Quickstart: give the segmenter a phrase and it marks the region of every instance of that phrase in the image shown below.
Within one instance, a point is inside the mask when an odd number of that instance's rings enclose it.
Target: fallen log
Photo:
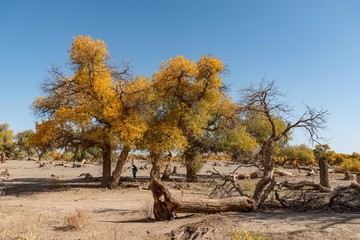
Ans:
[[[294,175],[290,172],[282,170],[276,169],[275,169],[274,173],[280,176],[292,176]]]
[[[261,178],[263,176],[263,172],[259,170],[251,173],[250,174],[250,178],[252,179],[257,178]]]
[[[311,176],[315,175],[315,170],[314,169],[310,169],[312,170],[310,171],[305,175],[307,176]]]
[[[246,179],[250,179],[250,175],[246,173],[245,174],[239,173],[234,175],[236,179],[242,180]]]
[[[254,208],[254,204],[251,198],[244,196],[227,198],[223,199],[201,199],[181,200],[177,200],[171,196],[170,192],[168,191],[166,187],[155,180],[154,179],[150,188],[153,194],[154,200],[154,215],[156,220],[168,220],[173,219],[176,213],[215,213],[233,211],[246,212],[251,212]]]
[[[297,190],[301,189],[305,187],[312,187],[310,188],[314,190],[318,190],[321,192],[330,192],[331,190],[330,188],[324,187],[321,185],[313,182],[307,181],[303,181],[292,183],[287,182],[289,181],[284,181],[279,184],[279,188],[284,187],[291,190]]]

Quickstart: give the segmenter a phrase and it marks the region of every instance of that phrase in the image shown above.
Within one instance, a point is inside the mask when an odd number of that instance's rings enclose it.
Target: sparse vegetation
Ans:
[[[355,158],[347,158],[345,159],[344,159],[340,166],[336,167],[336,171],[339,172],[343,172],[347,170],[350,171],[356,172],[360,172],[360,160]]]
[[[269,237],[265,236],[264,235],[257,232],[251,231],[251,230],[233,229],[231,233],[231,239],[234,240],[271,240]]]
[[[65,229],[74,230],[79,230],[83,228],[84,228],[86,221],[86,214],[84,210],[82,209],[76,209],[74,212],[69,214],[70,215],[66,217],[66,224]]]

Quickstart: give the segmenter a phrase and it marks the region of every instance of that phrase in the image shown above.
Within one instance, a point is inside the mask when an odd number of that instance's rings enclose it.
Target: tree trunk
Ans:
[[[113,173],[111,182],[110,187],[112,189],[117,188],[119,185],[123,167],[124,166],[130,151],[130,148],[126,146],[124,146],[118,159],[116,164],[115,169]]]
[[[236,197],[221,199],[198,199],[184,200],[178,201],[172,197],[168,190],[161,184],[154,180],[152,183],[151,191],[152,191],[154,199],[154,215],[156,220],[169,220],[173,218],[176,213],[215,213],[231,211],[249,212],[254,209],[253,201],[249,198],[244,196],[240,197]]]
[[[273,178],[274,178],[275,162],[272,158],[273,150],[273,143],[270,139],[267,144],[262,149],[264,161],[263,163],[264,169],[263,175],[262,177],[256,185],[256,187],[253,195],[253,199],[255,203],[256,208],[266,200],[267,196],[267,195],[271,192],[267,191],[264,192],[264,190],[268,184],[272,182]]]
[[[325,157],[321,157],[319,160],[319,165],[320,181],[320,185],[327,188],[331,188],[329,180],[328,166]]]
[[[357,183],[360,184],[360,173],[358,173],[357,176]]]
[[[172,173],[175,174],[177,174],[177,166],[174,166],[173,169]]]
[[[75,161],[73,162],[78,161],[78,153],[80,148],[78,144],[75,148],[74,154],[71,160],[71,161]],[[66,150],[64,153],[65,155]]]
[[[6,161],[5,153],[3,152],[1,152],[0,156],[1,160],[1,163],[5,163]]]
[[[196,153],[191,149],[187,149],[184,153],[186,169],[186,181],[189,182],[197,182],[197,177],[196,173],[197,173],[195,158],[196,160]]]
[[[161,172],[160,174],[161,166],[160,164],[161,160],[161,153],[150,152],[150,158],[152,162],[152,167],[150,173],[150,184],[155,178],[156,180],[160,179]]]
[[[111,156],[112,150],[111,143],[105,143],[105,144],[102,150],[103,160],[103,169],[101,185],[103,187],[108,187],[110,186],[111,176]]]
[[[171,168],[171,164],[169,163],[167,163],[165,167],[165,169],[161,178],[161,180],[170,180]]]

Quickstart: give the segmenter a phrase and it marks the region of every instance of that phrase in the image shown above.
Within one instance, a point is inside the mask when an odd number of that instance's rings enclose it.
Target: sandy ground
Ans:
[[[89,173],[94,177],[99,177],[101,173],[101,164],[87,164],[80,168],[63,167],[48,163],[41,169],[36,161],[16,160],[10,160],[0,165],[0,172],[7,168],[11,174],[8,181],[2,183],[5,195],[0,198],[0,239],[70,239],[74,240],[99,239],[155,239],[159,240],[171,239],[171,232],[187,225],[202,225],[212,230],[202,239],[231,239],[231,232],[235,230],[253,231],[273,239],[360,239],[360,214],[349,214],[329,212],[315,212],[297,213],[286,211],[268,211],[256,213],[238,213],[234,212],[210,215],[200,214],[185,216],[169,221],[158,222],[152,219],[152,207],[153,201],[151,192],[146,189],[149,170],[139,170],[139,179],[144,189],[126,188],[115,190],[104,189],[99,187],[99,182],[86,180],[79,175],[83,173]],[[190,184],[189,190],[180,191],[173,188],[176,183],[170,182],[165,182],[174,196],[178,198],[185,197],[204,197],[211,187],[211,183]],[[71,215],[75,213],[77,208],[84,217],[81,229],[70,230],[68,220]],[[227,165],[222,162],[216,168],[221,172],[229,174],[237,165]],[[211,169],[214,161],[207,163],[201,171],[200,175],[207,176],[207,170]],[[127,183],[131,183],[130,171],[128,162],[124,176]],[[339,184],[343,182],[340,175],[332,175],[332,184]],[[185,173],[185,168],[178,164],[179,175]],[[141,161],[135,161],[139,168],[147,162]],[[238,171],[245,173],[253,171],[245,168]],[[318,181],[316,177],[308,180]],[[290,176],[289,181],[297,178]]]

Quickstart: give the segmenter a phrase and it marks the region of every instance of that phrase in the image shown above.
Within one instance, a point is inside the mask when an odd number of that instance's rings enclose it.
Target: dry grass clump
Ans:
[[[78,230],[82,229],[85,225],[86,215],[85,211],[81,209],[76,209],[75,212],[69,214],[69,215],[66,219],[66,224],[65,229],[74,230]]]
[[[0,239],[13,240],[36,240],[40,239],[38,234],[38,229],[42,224],[42,220],[40,216],[38,218],[30,217],[24,218],[23,220],[19,221],[13,221],[9,222],[5,221],[2,221],[0,225]]]
[[[24,233],[20,234],[14,238],[10,238],[10,239],[17,240],[35,240],[39,239],[36,235],[30,232],[31,233]]]
[[[257,182],[253,180],[245,180],[241,182],[240,181],[240,185],[247,193],[251,193],[250,194],[254,192],[256,187]]]
[[[250,231],[249,230],[233,229],[231,233],[231,239],[234,240],[270,240],[270,238],[266,236],[264,236],[256,232]]]

